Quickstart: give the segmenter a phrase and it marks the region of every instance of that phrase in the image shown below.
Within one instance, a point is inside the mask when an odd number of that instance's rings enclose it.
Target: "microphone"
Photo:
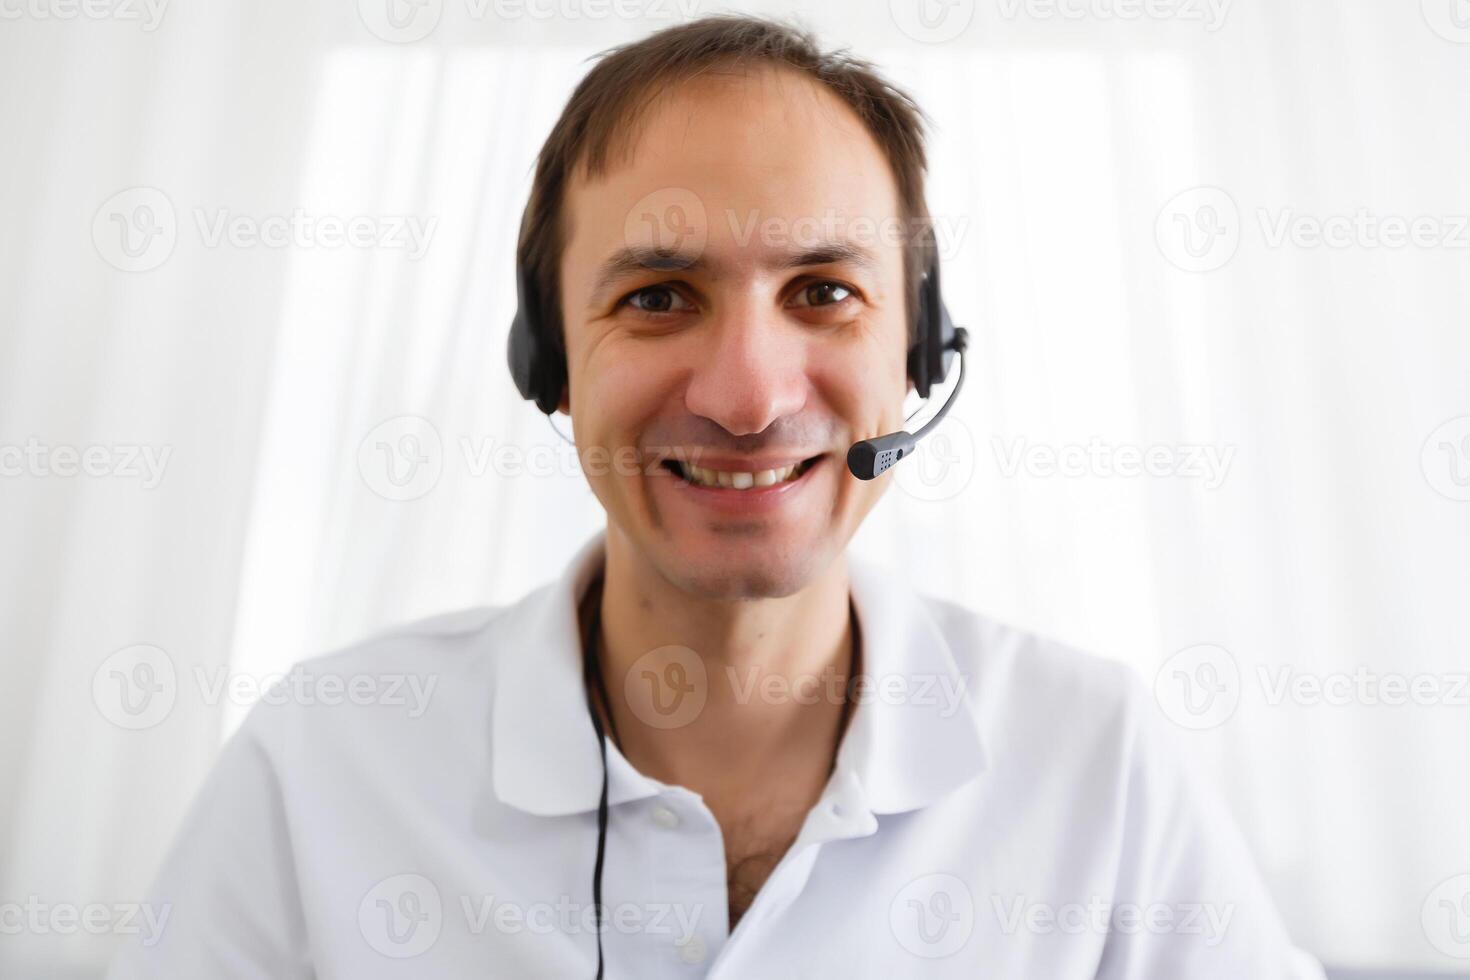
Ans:
[[[963,385],[965,353],[968,337],[965,328],[956,327],[953,338],[947,347],[957,352],[960,358],[959,373],[953,390],[936,414],[914,433],[902,430],[852,444],[847,454],[847,465],[853,476],[861,480],[872,480],[905,457],[912,454],[915,445],[943,419],[954,403]]]

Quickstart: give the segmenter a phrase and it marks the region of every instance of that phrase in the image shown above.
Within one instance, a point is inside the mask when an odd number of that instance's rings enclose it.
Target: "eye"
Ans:
[[[854,295],[853,290],[839,283],[830,281],[812,282],[801,288],[793,298],[793,305],[816,307],[839,304]]]
[[[667,285],[661,284],[641,288],[629,294],[619,302],[619,306],[628,305],[640,312],[650,314],[681,312],[693,308],[691,304],[675,290]]]

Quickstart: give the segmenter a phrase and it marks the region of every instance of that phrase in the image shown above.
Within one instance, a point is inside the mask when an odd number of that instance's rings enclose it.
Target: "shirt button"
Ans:
[[[653,808],[652,815],[654,822],[664,829],[673,829],[678,826],[680,821],[678,816],[672,809],[660,803]]]
[[[687,964],[697,964],[703,962],[707,955],[707,947],[703,939],[697,935],[678,942],[681,959]]]

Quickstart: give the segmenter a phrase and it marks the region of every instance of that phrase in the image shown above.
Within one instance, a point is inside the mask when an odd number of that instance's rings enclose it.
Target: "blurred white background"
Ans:
[[[602,518],[567,449],[509,381],[503,347],[514,304],[512,253],[534,155],[590,54],[687,17],[736,9],[799,18],[832,46],[850,46],[911,91],[934,119],[930,203],[939,224],[948,307],[973,336],[971,374],[954,419],[899,476],[855,544],[925,590],[1135,665],[1248,836],[1297,942],[1333,966],[1404,973],[1470,966],[1470,209],[1470,6],[1462,0],[912,0],[720,5],[688,0],[94,0],[0,0],[0,215],[0,907],[80,907],[138,902],[199,780],[261,686],[293,662],[409,617],[512,599],[555,574]],[[9,927],[0,943],[3,976],[97,975],[118,938],[108,930]],[[156,695],[140,715],[123,682],[150,684]]]

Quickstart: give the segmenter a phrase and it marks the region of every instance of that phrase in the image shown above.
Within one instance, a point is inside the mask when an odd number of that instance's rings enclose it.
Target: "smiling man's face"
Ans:
[[[852,110],[817,83],[779,68],[709,72],[659,98],[636,121],[627,156],[613,153],[608,172],[590,180],[581,172],[569,182],[565,202],[567,241],[560,268],[572,416],[579,452],[601,446],[614,465],[587,465],[589,482],[609,515],[610,535],[620,535],[666,580],[692,595],[727,599],[790,595],[828,568],[886,487],[887,477],[859,482],[846,471],[845,454],[852,442],[901,428],[907,340],[903,238],[896,182],[886,156]],[[615,465],[633,446],[647,459],[672,454],[670,465]]]

